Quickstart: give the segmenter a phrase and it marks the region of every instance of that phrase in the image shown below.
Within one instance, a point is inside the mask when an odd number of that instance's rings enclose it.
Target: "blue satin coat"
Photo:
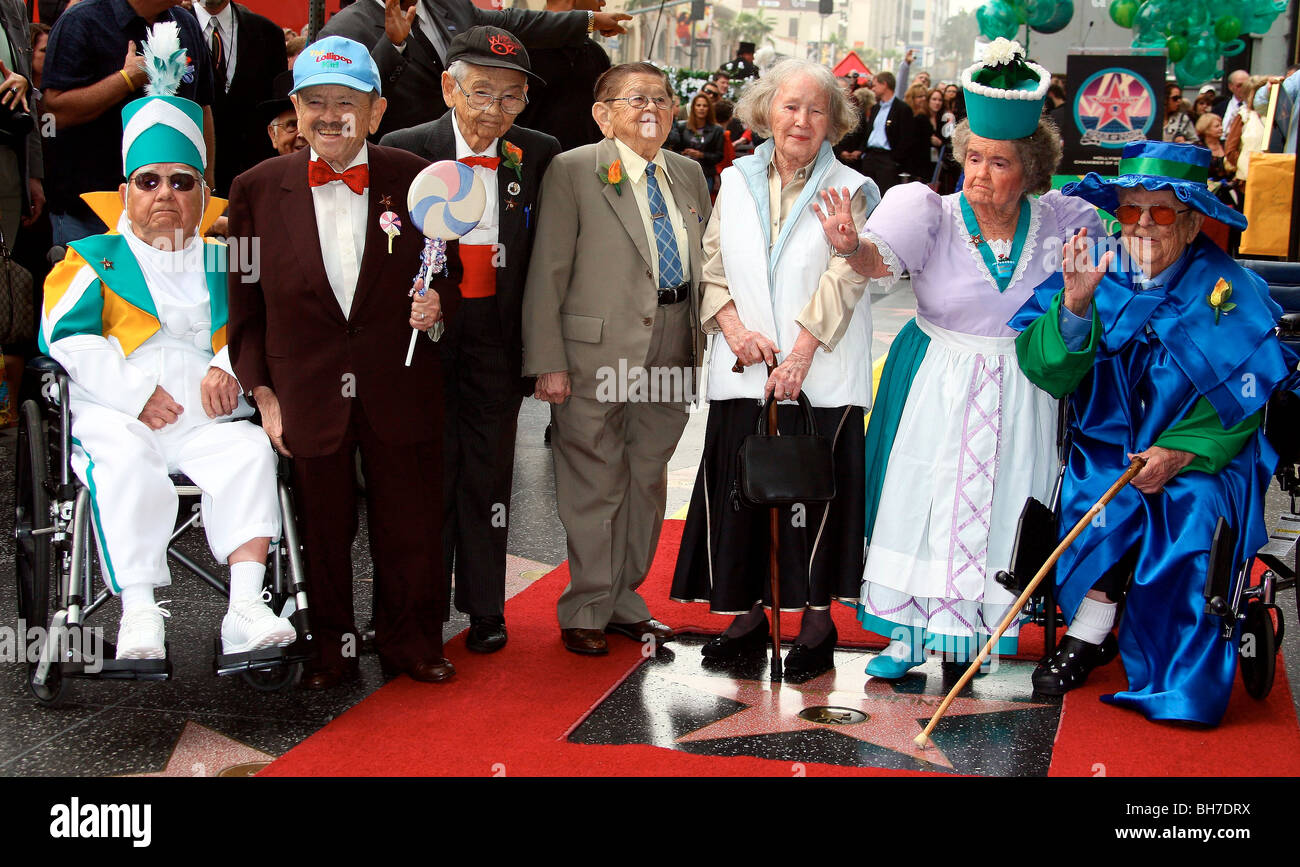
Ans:
[[[1137,292],[1130,272],[1106,274],[1093,299],[1102,330],[1093,366],[1073,394],[1072,440],[1067,456],[1061,508],[1062,535],[1070,530],[1130,464],[1128,454],[1146,451],[1204,395],[1228,428],[1257,412],[1294,368],[1295,359],[1272,334],[1280,309],[1269,297],[1264,280],[1234,262],[1202,235],[1195,241],[1164,288]],[[1102,700],[1142,711],[1147,717],[1218,725],[1226,709],[1235,671],[1237,642],[1220,638],[1218,618],[1205,614],[1203,595],[1214,528],[1219,517],[1225,515],[1238,532],[1236,562],[1240,565],[1266,542],[1263,499],[1278,457],[1258,430],[1219,473],[1185,471],[1171,480],[1160,494],[1148,496],[1127,485],[1064,554],[1057,565],[1058,601],[1068,621],[1086,592],[1127,553],[1137,548],[1136,570],[1119,629],[1119,645],[1130,688]],[[1044,283],[1009,324],[1021,331],[1049,309],[1064,280],[1058,274]],[[1231,282],[1235,309],[1216,320],[1208,297],[1220,276]]]

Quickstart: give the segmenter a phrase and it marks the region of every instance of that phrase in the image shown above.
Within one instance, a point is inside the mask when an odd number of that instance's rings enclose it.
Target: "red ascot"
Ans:
[[[493,157],[471,156],[472,157],[461,158],[459,162],[472,167],[477,166],[496,171],[501,161],[501,157]]]
[[[355,195],[362,195],[368,186],[369,182],[369,175],[368,164],[362,164],[354,166],[340,173],[336,171],[326,162],[320,159],[309,161],[309,183],[311,187],[317,187],[335,181],[342,181]]]

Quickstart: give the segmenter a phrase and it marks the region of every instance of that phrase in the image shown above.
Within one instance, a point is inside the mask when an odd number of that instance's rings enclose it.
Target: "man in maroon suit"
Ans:
[[[408,187],[427,162],[403,151],[366,144],[365,135],[377,129],[385,109],[378,71],[364,46],[342,37],[329,37],[310,46],[295,62],[292,97],[307,150],[267,160],[234,180],[229,211],[231,235],[252,249],[253,274],[230,273],[230,346],[237,377],[256,402],[273,445],[293,460],[294,487],[307,563],[318,657],[303,681],[308,688],[326,688],[355,673],[358,636],[353,614],[351,547],[357,528],[354,455],[359,448],[366,480],[371,551],[375,567],[375,642],[385,672],[434,683],[451,678],[455,669],[442,655],[441,626],[446,605],[440,541],[441,505],[442,376],[436,346],[421,337],[409,368],[403,362],[411,328],[429,329],[440,314],[433,293],[416,308],[407,296],[424,241],[405,208]],[[391,242],[379,225],[385,211],[401,219],[401,231]]]

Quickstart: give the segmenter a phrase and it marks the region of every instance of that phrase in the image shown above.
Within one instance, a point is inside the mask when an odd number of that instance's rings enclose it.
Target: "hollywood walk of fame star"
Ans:
[[[1121,75],[1115,74],[1102,86],[1100,94],[1090,99],[1090,113],[1099,114],[1097,128],[1100,129],[1111,123],[1119,123],[1124,129],[1132,130],[1133,126],[1130,112],[1137,112],[1140,107],[1138,103],[1142,101],[1142,97],[1133,97],[1123,84]]]
[[[143,777],[175,777],[218,776],[225,769],[237,765],[272,762],[275,757],[192,721],[187,720],[164,767],[159,771],[127,775]]]
[[[856,656],[832,671],[801,684],[782,684],[776,689],[767,681],[659,672],[659,677],[747,705],[744,709],[677,738],[677,744],[727,738],[826,729],[943,768],[953,769],[953,765],[936,743],[923,750],[913,742],[943,700],[942,695],[896,693],[891,683],[869,677],[863,672],[862,657]],[[958,696],[946,711],[945,718],[1038,708],[1044,705],[1025,701],[1004,701]],[[797,716],[806,707],[829,706],[857,709],[868,716],[864,722],[838,725],[812,722]]]

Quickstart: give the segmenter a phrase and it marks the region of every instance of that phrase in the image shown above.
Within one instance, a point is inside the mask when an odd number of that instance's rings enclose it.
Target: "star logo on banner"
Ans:
[[[1133,126],[1130,114],[1138,100],[1131,96],[1121,82],[1121,75],[1112,75],[1102,87],[1100,93],[1089,100],[1091,104],[1090,112],[1098,118],[1098,130],[1112,123],[1119,123],[1124,129],[1132,130]]]
[[[658,677],[746,705],[744,709],[675,739],[678,744],[720,739],[825,729],[943,768],[954,769],[953,764],[936,743],[923,750],[914,741],[943,700],[943,695],[898,693],[890,682],[868,677],[863,671],[863,657],[855,654],[848,663],[804,683],[773,686],[770,682],[661,671]],[[1038,708],[1043,704],[1021,701],[995,700],[958,696],[946,711],[945,718]],[[840,707],[859,711],[868,717],[864,722],[842,724],[821,723],[803,719],[798,714],[806,708],[821,706]]]
[[[192,721],[187,720],[163,768],[159,771],[127,775],[143,777],[206,777],[236,775],[241,776],[250,775],[273,761],[275,757]]]

